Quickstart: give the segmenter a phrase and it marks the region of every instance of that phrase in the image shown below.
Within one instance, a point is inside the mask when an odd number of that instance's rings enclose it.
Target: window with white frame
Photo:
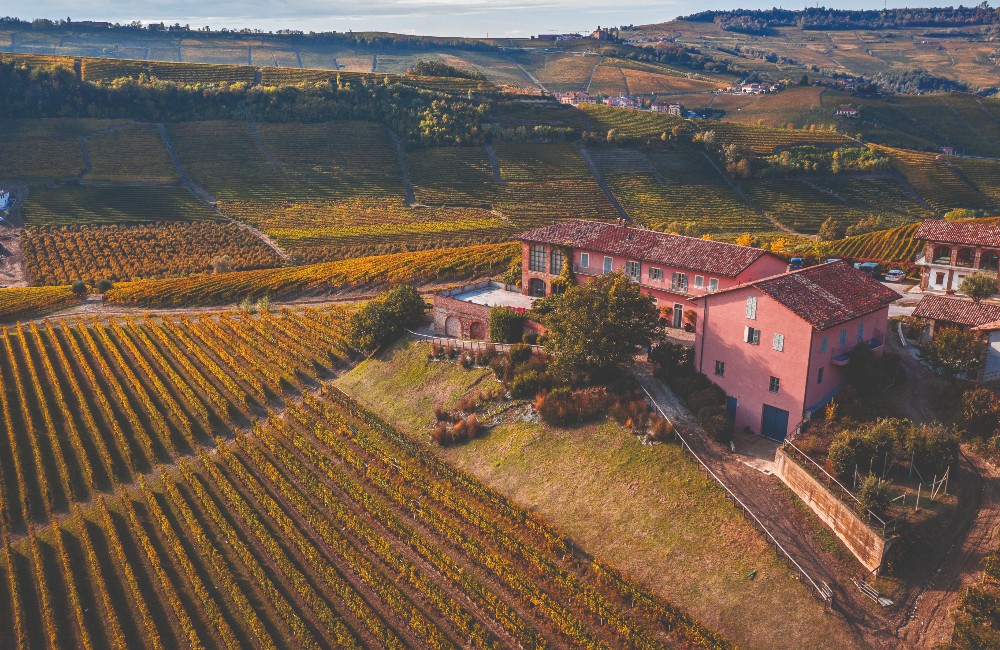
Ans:
[[[686,273],[678,272],[673,272],[672,274],[671,289],[679,292],[686,292],[688,289],[688,277]]]
[[[546,267],[546,258],[545,247],[539,244],[531,245],[529,259],[529,271],[544,272]]]
[[[589,268],[589,253],[581,253],[580,262],[581,267],[585,269]]]
[[[694,279],[694,284],[695,288],[699,288],[699,289],[704,287],[704,277],[699,275],[696,275]]]
[[[757,296],[748,296],[746,302],[746,318],[752,320],[756,319],[757,311]]]
[[[605,256],[603,260],[603,273],[607,274],[612,272],[613,264],[613,258],[609,256]]]
[[[718,291],[719,283],[718,279],[714,278],[710,278],[708,288],[709,292],[714,292]]]
[[[626,264],[626,273],[631,280],[638,282],[641,280],[641,263],[633,261],[628,261]]]
[[[769,379],[769,392],[774,393],[778,393],[780,389],[780,379],[776,377],[772,376]]]
[[[779,333],[774,333],[772,340],[772,346],[773,350],[778,351],[783,351],[784,347],[784,335]]]
[[[650,267],[648,272],[649,280],[658,282],[663,280],[663,273],[662,269],[654,267]]]
[[[759,345],[760,335],[760,330],[755,328],[749,327],[744,327],[744,342],[753,345]]]

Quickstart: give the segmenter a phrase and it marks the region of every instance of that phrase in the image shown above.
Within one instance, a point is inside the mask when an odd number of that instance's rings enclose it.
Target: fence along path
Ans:
[[[784,557],[807,581],[813,588],[817,596],[828,606],[832,606],[833,600],[833,591],[826,582],[817,582],[792,556],[763,523],[753,511],[746,505],[698,455],[681,433],[673,421],[663,410],[645,386],[641,386],[648,399],[660,415],[666,419],[671,425],[675,436],[683,447],[704,470],[706,474],[715,480],[722,488],[726,494],[742,511],[745,517],[749,516],[754,523],[766,536],[780,557]]]

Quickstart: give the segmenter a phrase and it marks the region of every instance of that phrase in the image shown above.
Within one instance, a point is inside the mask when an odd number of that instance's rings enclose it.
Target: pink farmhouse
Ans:
[[[842,370],[852,349],[863,341],[881,355],[888,316],[888,305],[900,296],[844,262],[833,262],[779,275],[696,298],[703,308],[695,340],[695,366],[726,392],[728,409],[738,431],[744,429],[776,439],[784,439],[806,416],[828,402],[841,388]]]
[[[533,297],[542,297],[553,292],[552,281],[559,277],[567,258],[578,281],[614,271],[622,271],[656,299],[658,307],[672,310],[671,327],[682,327],[684,310],[693,309],[697,313],[701,307],[688,299],[785,272],[788,266],[782,258],[760,249],[642,229],[622,224],[580,220],[570,220],[522,233],[522,292]]]

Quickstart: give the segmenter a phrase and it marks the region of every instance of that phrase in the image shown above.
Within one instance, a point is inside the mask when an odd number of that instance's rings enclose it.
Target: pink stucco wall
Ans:
[[[761,433],[764,404],[788,411],[788,433],[800,422],[806,410],[812,408],[838,388],[842,379],[842,367],[833,365],[832,358],[851,349],[857,342],[858,323],[864,322],[863,337],[869,341],[877,332],[883,340],[887,321],[888,307],[819,332],[788,308],[754,287],[746,287],[708,299],[698,326],[695,349],[695,367],[723,389],[729,397],[736,397],[735,429]],[[744,327],[760,329],[759,346],[744,342]],[[747,296],[757,297],[756,319],[747,319]],[[775,333],[784,335],[783,350],[773,350]],[[779,378],[779,393],[769,392],[771,376]],[[715,375],[716,360],[725,362],[724,376]],[[840,331],[845,330],[845,344],[840,343]],[[823,382],[818,382],[819,368],[823,368]],[[825,351],[821,343],[824,337],[828,339]]]
[[[781,259],[770,254],[762,256],[736,277],[729,277],[641,260],[637,260],[586,249],[572,249],[572,262],[575,275],[579,281],[585,281],[591,277],[604,274],[604,257],[612,257],[612,270],[625,272],[627,261],[639,261],[641,265],[641,286],[646,293],[656,298],[658,307],[672,307],[676,304],[684,304],[684,310],[693,309],[700,314],[701,304],[688,302],[689,297],[708,293],[711,279],[718,279],[718,290],[724,289],[774,275],[787,272],[787,264]],[[549,259],[552,247],[546,245],[546,269],[542,272],[530,270],[530,244],[522,242],[522,291],[529,294],[531,278],[537,278],[545,282],[547,294],[551,292],[550,282],[558,276],[550,273]],[[686,294],[673,290],[671,285],[674,272],[687,273],[688,287]],[[658,280],[649,279],[650,267],[662,270],[662,278]],[[589,253],[589,266],[582,266],[582,253]],[[703,287],[695,287],[695,280],[700,275]]]

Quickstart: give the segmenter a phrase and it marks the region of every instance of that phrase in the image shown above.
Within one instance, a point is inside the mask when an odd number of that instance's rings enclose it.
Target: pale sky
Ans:
[[[286,28],[307,31],[384,31],[441,36],[522,36],[550,32],[590,31],[599,25],[645,24],[661,22],[705,9],[744,8],[767,8],[780,4],[774,0],[728,0],[724,2],[705,2],[698,0],[628,0],[621,2],[602,0],[210,0],[91,0],[85,3],[63,0],[4,0],[0,13],[27,19],[42,17],[52,19],[70,17],[75,20],[106,20],[112,22],[142,21],[190,24],[192,28],[204,26],[237,28],[248,27],[269,31]],[[823,1],[824,6],[848,9],[881,8],[883,2],[868,0]],[[918,6],[938,6],[945,2],[917,2]],[[802,4],[788,4],[787,8],[802,8]]]

